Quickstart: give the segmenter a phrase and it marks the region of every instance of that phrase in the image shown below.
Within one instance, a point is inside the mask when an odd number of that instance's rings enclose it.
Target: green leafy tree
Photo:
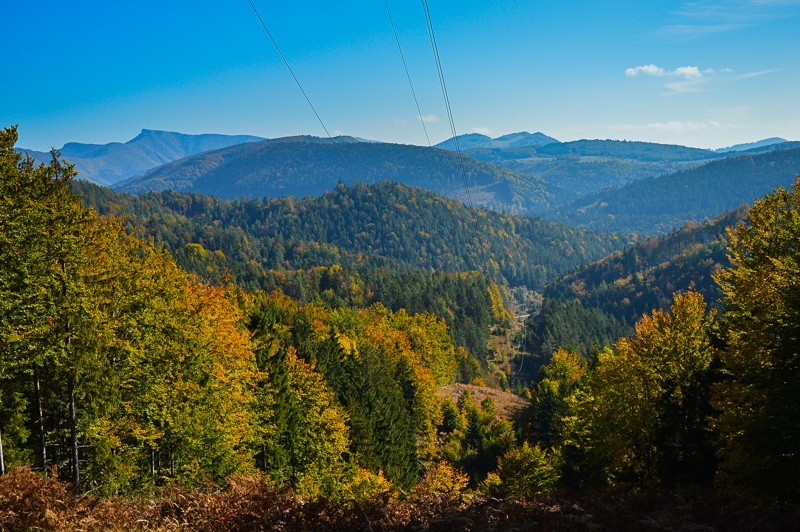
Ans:
[[[247,444],[251,439],[249,386],[254,382],[254,369],[248,336],[241,326],[241,312],[225,289],[208,287],[182,271],[166,252],[127,234],[120,220],[102,217],[83,207],[80,200],[69,192],[74,170],[54,156],[50,164],[37,166],[13,151],[17,131],[13,127],[0,133],[0,398],[0,425],[10,437],[10,457],[17,463],[37,463],[44,469],[53,464],[70,479],[76,489],[92,489],[111,494],[155,482],[159,477],[194,482],[222,478],[250,464]]]
[[[797,501],[800,493],[800,341],[800,196],[800,180],[796,180],[790,191],[782,188],[754,203],[747,220],[729,231],[730,241],[729,251],[732,267],[721,272],[717,278],[724,293],[724,324],[727,346],[722,352],[723,380],[715,390],[715,405],[720,413],[714,424],[721,442],[719,482],[729,489],[762,497],[768,501]]]
[[[640,320],[636,327],[636,337],[619,341],[614,351],[606,350],[599,355],[597,364],[588,379],[586,389],[577,413],[588,426],[578,439],[584,446],[595,469],[601,471],[600,476],[612,482],[627,482],[639,484],[672,484],[677,482],[710,480],[714,465],[710,442],[710,432],[706,419],[710,413],[709,398],[709,370],[713,357],[709,333],[714,314],[707,315],[705,302],[700,294],[690,292],[676,295],[670,312],[656,311]]]
[[[520,446],[512,449],[499,458],[497,470],[487,480],[487,485],[493,490],[498,490],[503,494],[521,498],[527,498],[548,493],[556,486],[559,480],[558,463],[558,456],[546,452],[538,446],[530,446],[527,441]]]
[[[565,421],[573,413],[576,395],[588,370],[586,359],[579,355],[559,348],[553,355],[549,363],[541,369],[541,378],[534,388],[532,395],[532,403],[528,410],[528,416],[530,420],[530,438],[540,444],[546,449],[559,449],[563,444],[566,434]]]
[[[484,480],[489,473],[497,467],[498,459],[516,444],[516,436],[511,422],[498,416],[494,402],[488,397],[482,401],[480,405],[476,405],[470,392],[467,388],[462,394],[454,408],[452,403],[445,403],[443,422],[440,426],[440,435],[442,442],[440,453],[444,459],[468,473],[474,486]]]

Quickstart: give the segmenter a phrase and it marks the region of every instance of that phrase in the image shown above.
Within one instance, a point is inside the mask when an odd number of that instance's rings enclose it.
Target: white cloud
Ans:
[[[700,78],[698,79],[689,79],[680,81],[672,82],[665,84],[665,87],[674,93],[690,93],[703,92],[703,88],[706,83],[710,81],[710,78]]]
[[[439,123],[441,119],[437,116],[432,114],[430,115],[421,115],[420,117],[423,122],[428,123]]]
[[[729,81],[742,80],[766,75],[777,71],[777,69],[770,69],[755,71],[733,76],[734,70],[730,68],[713,68],[701,69],[696,66],[682,66],[669,70],[654,64],[648,64],[627,68],[624,73],[627,77],[650,76],[660,78],[672,78],[673,80],[664,84],[669,91],[665,94],[686,93],[694,93],[704,91],[707,84],[712,81]]]
[[[625,75],[629,77],[636,77],[640,75],[646,75],[658,77],[673,77],[691,80],[701,79],[706,74],[712,74],[716,71],[710,68],[702,72],[697,66],[682,66],[670,71],[667,70],[654,64],[649,64],[629,68],[625,70]]]
[[[631,77],[636,77],[640,74],[650,75],[660,77],[666,75],[666,71],[662,68],[654,64],[647,65],[643,65],[629,68],[625,71],[626,76]]]
[[[476,133],[489,136],[492,132],[489,128],[483,127],[474,127],[470,129],[472,133]]]
[[[703,73],[701,73],[698,67],[692,66],[687,66],[683,67],[679,67],[674,70],[672,74],[677,77],[683,78],[689,80],[694,80],[699,79],[703,77]]]

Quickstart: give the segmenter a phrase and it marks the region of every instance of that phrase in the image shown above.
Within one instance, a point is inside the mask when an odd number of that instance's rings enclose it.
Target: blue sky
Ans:
[[[562,140],[612,138],[717,147],[774,136],[800,140],[800,0],[652,1],[429,0],[458,133],[480,132],[495,136],[517,131],[541,131]],[[100,143],[129,140],[143,128],[196,133],[254,134],[269,137],[324,133],[264,33],[247,0],[211,1],[62,2],[11,2],[4,6],[0,29],[7,45],[0,88],[0,125],[20,123],[20,146],[43,150],[70,141]],[[354,0],[341,2],[254,0],[330,131],[392,142],[426,144],[382,0]],[[450,136],[419,0],[389,0],[433,143]]]

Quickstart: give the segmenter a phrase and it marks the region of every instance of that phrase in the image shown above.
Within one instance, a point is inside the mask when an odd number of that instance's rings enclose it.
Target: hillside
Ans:
[[[635,182],[615,190],[603,191],[585,196],[546,216],[555,221],[560,221],[591,229],[647,234],[664,233],[689,221],[701,222],[712,218],[719,213],[753,201],[780,186],[788,187],[800,170],[800,147],[784,150],[717,160],[690,170]]]
[[[131,224],[177,251],[191,242],[202,244],[210,253],[218,250],[231,262],[246,264],[254,261],[266,268],[303,268],[359,260],[393,261],[418,268],[455,272],[479,270],[497,282],[540,289],[554,277],[623,247],[629,240],[617,235],[599,234],[546,221],[468,207],[425,190],[388,182],[371,185],[335,186],[332,191],[319,197],[232,201],[194,194],[166,192],[132,196],[86,185],[77,185],[87,204],[104,214],[126,215]]]
[[[727,147],[714,150],[716,152],[724,153],[729,152],[740,152],[772,146],[778,144],[783,144],[788,142],[787,140],[779,137],[772,137],[770,138],[748,143],[743,143],[734,145]]]
[[[457,137],[458,141],[458,147],[462,150],[478,148],[516,148],[530,146],[541,146],[553,143],[558,143],[559,141],[540,132],[535,133],[523,132],[517,132],[494,138],[484,135],[475,133],[460,135]],[[451,138],[436,145],[436,147],[449,150],[456,150],[456,144],[455,139]]]
[[[463,394],[467,391],[471,394],[474,401],[479,404],[489,397],[494,403],[498,416],[504,419],[511,420],[518,416],[520,412],[529,406],[529,401],[517,395],[488,387],[457,383],[439,387],[438,392],[441,397],[451,400],[453,403],[457,403]]]
[[[617,188],[641,179],[658,176],[687,169],[721,156],[710,151],[680,146],[638,142],[603,140],[582,140],[571,142],[549,144],[544,146],[512,147],[483,147],[465,150],[469,156],[518,172],[540,178],[547,182],[579,195],[588,194],[609,188]]]
[[[711,305],[720,300],[721,295],[718,285],[712,280],[712,274],[720,268],[729,266],[726,250],[728,242],[726,228],[743,220],[747,214],[747,208],[739,208],[704,224],[689,224],[664,236],[637,243],[623,251],[582,267],[576,271],[553,282],[546,288],[541,312],[532,320],[531,345],[534,352],[547,356],[560,346],[570,345],[586,353],[595,345],[611,345],[618,337],[631,333],[634,324],[644,315],[656,309],[670,307],[674,293],[693,290],[701,293]]]
[[[125,143],[93,144],[67,143],[60,150],[64,159],[76,165],[80,178],[104,185],[110,185],[139,174],[163,164],[206,151],[249,142],[264,140],[260,137],[248,136],[235,136],[211,134],[192,135],[170,132],[143,129],[137,137]],[[30,150],[20,149],[41,162],[49,162],[51,154]]]
[[[463,163],[470,192],[468,198],[461,172],[461,161],[458,155],[450,151],[407,145],[359,142],[354,139],[341,138],[335,147],[329,140],[312,137],[290,137],[231,147],[202,154],[166,165],[119,184],[114,188],[123,192],[140,193],[152,190],[169,190],[193,192],[228,198],[244,197],[255,198],[287,196],[318,196],[335,188],[338,183],[352,184],[357,181],[372,183],[388,180],[426,189],[479,206],[490,207],[520,213],[544,210],[572,198],[569,194],[537,178],[533,178],[465,157]]]

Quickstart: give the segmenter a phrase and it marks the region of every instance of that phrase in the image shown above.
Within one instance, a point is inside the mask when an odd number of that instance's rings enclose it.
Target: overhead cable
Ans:
[[[432,149],[432,146],[424,117],[421,111],[416,92],[414,88],[405,57],[391,11],[388,0],[384,0],[385,6],[404,69],[415,104],[420,122],[424,131],[428,147]],[[432,152],[436,169],[442,188],[442,192],[446,193],[446,187],[443,175],[436,154]]]
[[[355,176],[348,162],[338,144],[330,133],[309,97],[279,46],[258,10],[252,0],[248,0],[249,3],[258,19],[281,59],[319,122],[331,143],[334,147],[351,177],[355,182]]]
[[[422,5],[426,20],[427,27],[439,78],[454,143],[458,154],[461,173],[467,196],[469,206],[473,207],[471,195],[464,164],[463,154],[461,150],[455,125],[452,111],[446,86],[445,78],[442,67],[435,35],[427,0],[422,0]]]

